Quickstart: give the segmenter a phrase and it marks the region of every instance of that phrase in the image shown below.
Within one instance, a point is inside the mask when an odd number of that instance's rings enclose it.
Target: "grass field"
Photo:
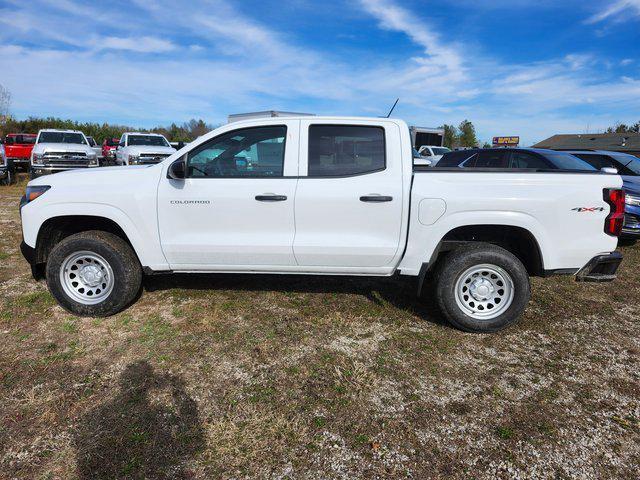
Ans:
[[[489,478],[640,478],[640,246],[620,247],[625,257],[618,281],[610,284],[577,284],[570,278],[532,279],[532,299],[522,322],[502,333],[484,336],[462,333],[445,324],[428,302],[415,299],[415,284],[410,280],[276,276],[176,276],[148,279],[140,301],[123,313],[106,319],[76,318],[58,307],[42,282],[35,282],[19,252],[20,232],[18,201],[25,183],[0,190],[0,478]]]

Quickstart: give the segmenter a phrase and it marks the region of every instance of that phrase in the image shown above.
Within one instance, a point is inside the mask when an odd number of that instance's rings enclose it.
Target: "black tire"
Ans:
[[[494,245],[483,243],[478,243],[473,245],[464,246],[448,254],[442,261],[435,273],[435,287],[438,306],[445,317],[452,325],[464,331],[478,333],[492,333],[503,329],[517,322],[524,311],[530,298],[530,287],[529,276],[525,267],[517,257],[505,249]],[[480,266],[485,264],[494,265],[506,272],[510,278],[512,285],[513,296],[510,304],[504,311],[494,318],[475,318],[471,316],[459,305],[456,295],[456,289],[459,278],[475,266]],[[485,312],[478,312],[479,316]],[[461,286],[466,285],[462,281]]]
[[[101,317],[116,314],[125,308],[133,301],[140,290],[142,282],[142,270],[139,260],[130,246],[121,238],[111,233],[100,231],[88,231],[69,236],[55,246],[48,257],[46,268],[46,279],[49,290],[63,308],[76,315]],[[60,272],[64,262],[70,255],[84,251],[92,252],[102,257],[109,265],[113,273],[113,288],[109,295],[100,303],[88,305],[76,300],[65,292],[60,276]]]

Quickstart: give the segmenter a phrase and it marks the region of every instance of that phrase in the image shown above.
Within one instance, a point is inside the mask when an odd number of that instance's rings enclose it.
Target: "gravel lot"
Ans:
[[[618,281],[608,285],[577,284],[570,278],[534,279],[529,310],[520,323],[503,333],[485,336],[462,333],[445,324],[427,301],[415,299],[413,282],[403,279],[306,278],[287,276],[167,276],[148,280],[140,300],[125,312],[107,319],[76,318],[56,305],[43,282],[35,282],[19,252],[20,226],[17,204],[25,183],[0,190],[0,478],[451,478],[640,478],[640,246],[621,246],[625,259]]]

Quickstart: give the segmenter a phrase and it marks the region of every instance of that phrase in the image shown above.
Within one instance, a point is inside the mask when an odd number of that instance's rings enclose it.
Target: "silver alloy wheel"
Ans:
[[[112,269],[108,262],[101,256],[93,252],[87,251],[79,251],[68,256],[62,263],[60,270],[60,281],[64,291],[73,300],[85,305],[94,305],[102,302],[109,296],[113,289],[114,285],[114,277]]]
[[[455,285],[455,296],[458,307],[467,315],[478,320],[487,320],[495,318],[505,312],[513,301],[515,291],[513,282],[509,274],[503,268],[490,264],[480,264],[472,267],[463,272],[458,278]]]

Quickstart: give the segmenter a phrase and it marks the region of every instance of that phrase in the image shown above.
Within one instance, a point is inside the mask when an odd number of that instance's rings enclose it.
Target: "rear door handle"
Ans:
[[[269,194],[262,194],[264,195],[259,195],[255,196],[255,200],[265,202],[274,202],[285,201],[287,200],[287,196],[283,195]]]
[[[364,196],[360,196],[360,201],[365,202],[379,203],[384,202],[389,202],[393,200],[393,196],[373,195],[368,195]]]

